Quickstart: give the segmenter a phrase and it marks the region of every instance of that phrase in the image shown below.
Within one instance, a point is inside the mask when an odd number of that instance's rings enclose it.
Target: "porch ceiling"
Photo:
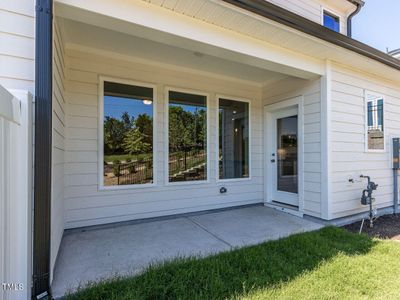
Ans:
[[[310,78],[324,74],[324,61],[329,60],[394,81],[400,82],[400,73],[395,69],[385,65],[373,59],[315,37],[235,6],[218,0],[176,0],[172,1],[156,0],[116,0],[112,1],[104,0],[55,0],[58,8],[63,7],[63,16],[78,19],[109,28],[118,27],[126,32],[132,32],[138,29],[126,24],[142,26],[141,32],[159,41],[168,41],[187,49],[190,45],[186,42],[193,39],[202,42],[200,51],[212,55],[221,56],[221,49],[229,49],[234,51],[224,53],[223,58],[239,61],[243,60],[248,64],[302,78]],[[106,12],[110,18],[109,22],[101,21],[100,16]],[[78,8],[82,10],[80,14],[74,14],[72,8]],[[91,17],[89,12],[97,14],[97,17]],[[122,21],[126,21],[125,25],[117,24]],[[175,38],[179,37],[186,39],[180,41]],[[213,49],[210,45],[218,46]]]
[[[233,75],[237,77],[255,79],[257,83],[264,83],[266,78],[273,76],[292,76],[305,79],[311,79],[324,74],[324,62],[310,57],[304,56],[276,45],[268,44],[259,40],[185,16],[180,16],[165,9],[140,1],[130,1],[113,5],[111,9],[106,8],[112,2],[90,1],[58,0],[55,6],[56,16],[64,20],[66,39],[66,43],[72,45],[85,45],[99,49],[106,47],[108,51],[140,54],[144,54],[130,39],[142,42],[139,46],[146,50],[153,48],[147,55],[153,54],[153,59],[158,49],[157,59],[174,64],[189,63],[189,56],[192,60],[188,66],[198,68],[202,65],[210,67],[212,72],[223,72],[229,76]],[[202,60],[193,56],[194,52],[204,54]],[[132,52],[132,48],[137,48],[136,53]],[[110,43],[108,37],[115,41]],[[79,25],[71,21],[80,22]],[[124,17],[120,14],[125,12]]]
[[[265,85],[277,80],[287,77],[285,74],[279,73],[239,62],[225,59],[197,51],[193,51],[135,36],[75,21],[69,19],[59,18],[58,22],[63,34],[63,38],[67,49],[94,51],[101,54],[109,54],[116,58],[120,55],[120,57],[138,60],[142,60],[152,64],[170,65],[170,66],[186,68],[241,80],[259,85]]]

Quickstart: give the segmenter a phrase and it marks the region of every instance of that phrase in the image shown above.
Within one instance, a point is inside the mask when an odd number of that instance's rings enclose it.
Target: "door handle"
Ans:
[[[275,163],[275,159],[271,159],[271,163]]]

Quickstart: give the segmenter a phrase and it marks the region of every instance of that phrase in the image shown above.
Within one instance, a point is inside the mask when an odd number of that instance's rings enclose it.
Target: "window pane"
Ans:
[[[380,150],[384,149],[384,103],[383,99],[379,97],[374,95],[368,94],[367,97],[367,125],[368,145],[368,149],[374,150]]]
[[[127,185],[153,183],[153,89],[151,88],[130,85],[110,82],[104,82],[104,126],[103,130],[104,148],[104,186]]]
[[[207,180],[207,96],[171,91],[169,93],[169,182]]]
[[[249,177],[249,103],[225,99],[219,99],[219,179],[245,178]]]
[[[333,30],[337,32],[341,31],[340,30],[340,22],[338,17],[331,14],[327,12],[324,12],[324,26]]]
[[[369,100],[367,107],[368,105],[368,126],[372,126],[373,124],[373,118],[372,109],[373,103],[370,101]]]

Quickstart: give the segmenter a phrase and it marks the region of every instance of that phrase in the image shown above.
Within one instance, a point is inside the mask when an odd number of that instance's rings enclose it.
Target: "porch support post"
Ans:
[[[52,134],[52,30],[53,0],[36,0],[36,29],[35,40],[36,44],[35,65],[35,129],[34,146],[35,150],[34,159],[34,221],[33,244],[33,286],[32,294],[34,299],[43,299],[50,298],[50,284],[49,280],[50,266],[50,233],[51,211],[51,196]]]
[[[330,60],[325,61],[325,75],[321,77],[321,120],[320,118],[321,126],[321,217],[326,220],[332,219],[332,211],[331,178],[331,137],[331,112],[332,90],[332,64]]]

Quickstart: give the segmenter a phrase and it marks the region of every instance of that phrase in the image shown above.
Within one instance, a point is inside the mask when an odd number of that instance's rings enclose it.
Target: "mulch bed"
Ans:
[[[375,220],[373,228],[369,228],[369,220],[367,219],[365,220],[362,232],[370,236],[371,237],[375,237],[383,239],[400,240],[400,214],[391,214],[389,215],[381,216]],[[352,232],[358,233],[361,225],[361,221],[353,223],[342,227]]]

